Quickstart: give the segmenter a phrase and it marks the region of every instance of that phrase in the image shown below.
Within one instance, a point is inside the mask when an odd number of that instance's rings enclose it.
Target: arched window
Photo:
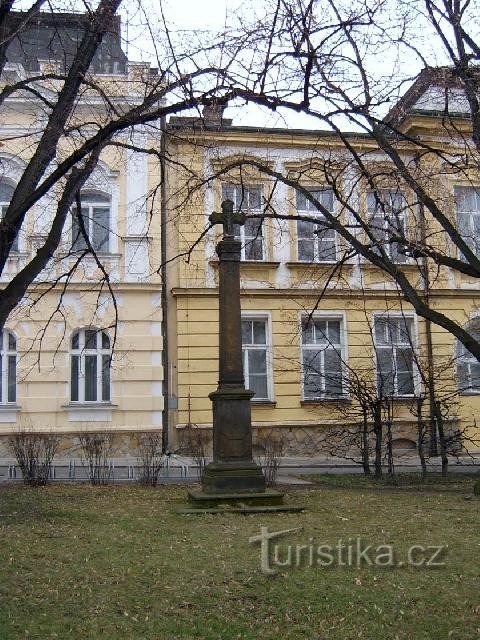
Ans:
[[[0,404],[16,403],[16,369],[17,363],[16,340],[15,336],[9,330],[4,330],[0,335]]]
[[[107,332],[93,328],[76,330],[71,337],[71,402],[110,402],[110,370],[111,358],[110,339]]]
[[[94,191],[81,191],[81,215],[84,225],[85,231],[95,252],[109,253],[110,245],[109,241],[110,229],[111,201],[110,196]],[[72,211],[72,246],[73,250],[80,251],[87,248],[86,242],[81,230],[77,213],[77,209],[75,206]]]
[[[462,343],[457,342],[457,371],[459,392],[467,392],[480,393],[480,363],[466,348]],[[480,322],[476,322],[474,325],[467,328],[468,332],[478,341],[480,341]]]
[[[3,218],[11,201],[15,188],[15,186],[9,181],[5,179],[0,179],[0,217]],[[10,250],[18,252],[18,235],[14,240],[14,241]]]

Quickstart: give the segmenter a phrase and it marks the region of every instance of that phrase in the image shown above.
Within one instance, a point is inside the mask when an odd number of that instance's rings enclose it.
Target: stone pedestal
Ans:
[[[219,260],[219,381],[217,390],[209,394],[213,407],[213,462],[205,468],[202,478],[203,492],[207,494],[257,492],[265,492],[265,480],[261,467],[252,460],[251,406],[250,401],[254,393],[245,389],[243,373],[241,330],[240,283],[240,256],[241,244],[231,236],[226,235],[217,246]]]
[[[219,261],[219,380],[217,390],[209,394],[213,407],[213,462],[205,467],[202,477],[202,491],[189,491],[189,500],[193,508],[180,510],[184,513],[216,512],[226,510],[249,513],[283,510],[301,510],[301,507],[282,506],[283,494],[272,489],[266,489],[264,476],[261,467],[253,461],[252,452],[251,409],[250,401],[254,394],[245,388],[243,374],[240,293],[240,260],[241,244],[234,238],[234,224],[243,224],[245,217],[241,212],[234,213],[232,201],[225,201],[222,205],[222,214],[211,214],[210,221],[215,224],[221,222],[224,226],[224,236],[217,246]]]

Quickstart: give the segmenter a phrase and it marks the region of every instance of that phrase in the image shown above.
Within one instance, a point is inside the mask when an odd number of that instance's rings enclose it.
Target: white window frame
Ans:
[[[338,235],[334,230],[334,244],[335,258],[321,259],[319,248],[324,241],[317,232],[320,228],[320,222],[326,218],[321,211],[314,207],[313,203],[306,198],[306,209],[301,209],[298,205],[298,196],[302,193],[296,190],[295,195],[295,207],[297,215],[307,216],[318,219],[319,223],[312,222],[315,226],[312,240],[314,244],[314,263],[325,264],[334,264],[338,258]],[[332,192],[332,207],[331,214],[335,216],[337,208],[337,202],[332,188],[326,187],[321,187],[309,186],[304,188],[316,198],[316,193],[321,192],[328,191]],[[303,221],[297,220],[296,228],[297,248],[297,258],[299,262],[311,263],[309,260],[305,260],[300,257],[299,243],[298,224]]]
[[[17,341],[16,335],[11,331],[5,328],[2,333],[2,345],[0,350],[1,360],[0,374],[1,376],[0,406],[16,405],[17,399],[17,366],[18,362]],[[10,359],[14,357],[15,358],[14,363],[14,369],[13,373],[14,377],[14,397],[11,401],[9,398],[9,379],[11,371],[11,364]],[[15,349],[10,349],[10,338],[12,338],[15,344]]]
[[[346,382],[348,375],[348,344],[347,321],[345,312],[327,311],[315,311],[312,315],[312,320],[331,321],[340,321],[340,356],[342,364],[342,393],[339,395],[331,395],[323,394],[315,396],[305,396],[304,352],[304,346],[309,350],[314,350],[316,346],[318,352],[323,350],[313,343],[309,346],[304,345],[303,340],[303,321],[311,315],[307,312],[302,312],[299,316],[298,330],[300,339],[301,388],[301,397],[303,402],[325,402],[349,399],[348,386]]]
[[[417,317],[415,313],[411,312],[377,312],[373,314],[374,363],[375,365],[375,381],[378,390],[378,359],[377,354],[379,349],[389,349],[392,353],[394,361],[394,392],[390,397],[397,399],[408,399],[418,397],[420,389],[420,383],[418,367],[416,361],[416,357],[418,345],[418,332]],[[409,344],[412,351],[412,366],[413,394],[398,393],[398,370],[396,365],[397,357],[396,349],[406,346],[406,343],[402,343],[387,345],[378,345],[377,341],[375,324],[377,320],[391,320],[403,319],[412,323],[411,338],[411,344]]]
[[[112,385],[111,380],[111,339],[107,331],[94,327],[83,327],[72,332],[70,339],[70,404],[111,404]],[[96,356],[96,399],[90,400],[85,400],[85,395],[86,365],[85,364],[86,356]],[[104,399],[103,394],[103,357],[107,355],[110,359],[109,365],[108,398]],[[78,358],[78,370],[77,391],[78,398],[73,400],[73,357]],[[96,348],[85,348],[85,343],[86,331],[96,331]],[[105,333],[109,342],[109,348],[102,347],[102,337]],[[75,335],[78,335],[78,348],[73,348],[72,343]]]
[[[248,220],[248,214],[256,213],[260,216],[263,212],[262,204],[264,185],[260,184],[222,183],[221,188],[223,201],[228,197],[233,200],[234,206],[234,211],[242,211],[246,214]],[[265,262],[266,258],[265,226],[262,220],[260,220],[261,235],[251,236],[246,236],[245,229],[245,224],[239,226],[239,235],[235,236],[241,243],[241,261]],[[251,240],[260,240],[262,249],[262,257],[258,259],[246,256],[246,248]],[[254,208],[249,206],[249,190],[255,190],[259,192],[259,208]],[[225,193],[226,189],[233,189],[233,198],[228,194]],[[259,221],[256,217],[254,221]]]
[[[397,256],[392,255],[396,243],[387,242],[390,232],[391,226],[385,216],[391,212],[403,227],[403,234],[407,238],[408,222],[408,202],[405,193],[400,190],[387,189],[368,190],[366,194],[366,203],[368,223],[369,225],[374,221],[378,219],[380,222],[374,225],[383,231],[385,238],[377,241],[380,244],[390,260],[395,264],[407,264],[411,263],[411,258],[397,251]],[[370,193],[375,199],[375,193],[384,205],[384,212],[381,208],[377,211],[369,209],[369,197]],[[392,196],[401,196],[403,203],[402,211],[400,214],[396,213],[391,205]],[[389,201],[387,204],[382,196],[388,195]],[[375,230],[371,229],[372,234],[375,238]]]
[[[2,200],[0,203],[0,220],[4,217],[6,210],[10,204],[10,200]],[[11,249],[11,253],[19,253],[19,237],[18,233],[12,244]],[[7,178],[0,178],[0,183],[3,182],[12,188],[12,194],[16,187],[13,181]]]
[[[480,384],[477,386],[472,386],[472,365],[480,366],[480,362],[468,351],[461,341],[456,340],[457,378],[459,393],[463,395],[480,395]],[[475,318],[466,325],[466,330],[479,340],[480,338],[480,318]],[[462,376],[460,372],[461,367],[465,367],[467,374],[464,381],[468,383],[467,387],[461,384],[461,380]]]
[[[468,185],[454,185],[454,199],[455,213],[457,224],[457,228],[462,238],[471,249],[477,257],[480,257],[480,239],[475,231],[474,218],[480,218],[480,187]],[[471,191],[474,195],[476,203],[476,209],[472,210],[460,210],[457,204],[457,193],[460,191]],[[477,227],[480,228],[480,221],[479,219]],[[462,259],[462,255],[459,251],[460,255],[460,259]]]
[[[256,311],[252,312],[246,311],[242,311],[241,318],[242,321],[261,321],[265,323],[266,345],[265,343],[266,359],[267,393],[267,398],[257,398],[254,396],[251,401],[253,404],[257,403],[274,402],[273,362],[272,339],[272,334],[271,315],[267,312]],[[242,341],[242,359],[245,382],[245,386],[248,390],[248,370],[246,373],[246,353],[243,347]],[[252,345],[251,349],[259,348]]]
[[[82,210],[87,210],[87,215],[83,217],[86,232],[92,246],[96,253],[103,254],[109,254],[111,250],[112,220],[112,199],[111,194],[94,189],[85,189],[80,196]],[[94,234],[95,225],[98,225],[94,218],[94,209],[108,209],[108,234],[106,247],[96,248]],[[79,235],[75,239],[74,235],[76,230],[76,204],[73,205],[72,212],[72,234],[71,243],[73,251],[84,251],[87,246],[83,246],[84,240],[80,230],[80,224],[78,228]],[[95,197],[100,198],[95,202]]]

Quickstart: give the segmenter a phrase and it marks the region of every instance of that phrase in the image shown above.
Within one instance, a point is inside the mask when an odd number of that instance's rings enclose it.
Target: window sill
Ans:
[[[301,267],[330,267],[338,264],[338,261],[335,261],[290,261],[286,263],[286,266],[290,268]],[[347,266],[352,267],[354,263],[348,262],[344,262],[342,266]]]
[[[300,406],[309,405],[316,405],[328,403],[350,403],[352,399],[348,396],[339,396],[333,397],[325,397],[308,399],[304,399],[300,400]]]
[[[277,261],[272,261],[260,260],[256,261],[252,260],[241,260],[240,265],[247,268],[256,267],[262,267],[277,268],[281,263]],[[209,260],[209,264],[214,267],[218,267],[220,261],[216,259],[211,259],[213,260]]]
[[[267,399],[261,399],[257,400],[253,399],[251,401],[252,408],[255,407],[269,407],[274,408],[276,405],[276,401]]]
[[[78,403],[70,403],[62,406],[68,413],[68,422],[106,422],[112,420],[112,410],[119,406],[111,403],[87,402],[80,402]]]
[[[21,408],[20,406],[14,403],[10,404],[6,403],[4,404],[0,404],[0,423],[15,423],[17,418],[17,413]]]

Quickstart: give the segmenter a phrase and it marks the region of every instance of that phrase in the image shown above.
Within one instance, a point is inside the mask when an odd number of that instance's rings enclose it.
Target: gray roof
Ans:
[[[63,70],[67,70],[71,64],[88,24],[89,17],[85,14],[40,12],[26,21],[26,14],[22,12],[11,12],[8,17],[7,26],[8,32],[13,28],[16,32],[7,48],[7,62],[21,63],[27,72],[39,72],[39,61],[56,61],[61,63]],[[115,17],[109,30],[105,35],[92,61],[91,71],[95,73],[118,74],[126,74],[127,57],[121,48],[120,31],[120,19]]]

